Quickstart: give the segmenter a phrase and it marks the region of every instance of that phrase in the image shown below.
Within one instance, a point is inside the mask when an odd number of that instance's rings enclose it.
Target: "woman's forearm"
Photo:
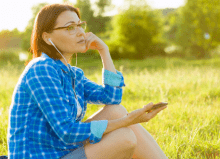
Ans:
[[[120,128],[129,126],[129,121],[128,121],[126,116],[121,118],[113,120],[108,120],[108,124],[106,129],[104,133],[103,134],[103,135],[115,130]]]
[[[117,119],[113,120],[109,120],[108,123],[107,127],[104,133],[103,134],[103,135],[120,128],[130,126],[128,125],[128,121],[126,117],[127,116]],[[117,74],[116,70],[111,57],[110,54],[109,50],[107,49],[103,49],[105,50],[99,51],[99,52],[102,59],[102,61],[104,69],[108,70],[109,71],[113,72]]]
[[[99,51],[99,52],[102,59],[102,61],[104,69],[108,70],[109,71],[113,72],[117,74],[116,70],[114,65],[110,54],[109,49],[105,49],[101,51]]]

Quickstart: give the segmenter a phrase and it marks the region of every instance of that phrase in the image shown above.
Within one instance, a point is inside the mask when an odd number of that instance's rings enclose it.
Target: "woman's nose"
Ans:
[[[78,31],[77,29],[77,36],[84,36],[85,38],[85,32],[83,28],[81,28],[77,27]]]

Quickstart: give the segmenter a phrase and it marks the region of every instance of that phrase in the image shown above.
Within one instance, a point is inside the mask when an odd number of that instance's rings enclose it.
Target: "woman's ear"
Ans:
[[[48,33],[47,32],[43,32],[42,34],[42,38],[48,45],[52,45],[50,41],[48,40],[50,37]]]

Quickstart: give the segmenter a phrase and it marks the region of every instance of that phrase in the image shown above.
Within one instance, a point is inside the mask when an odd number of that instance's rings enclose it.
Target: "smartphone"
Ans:
[[[159,102],[161,103],[154,104],[154,106],[149,110],[147,111],[150,112],[158,108],[168,105],[168,103],[166,102]]]

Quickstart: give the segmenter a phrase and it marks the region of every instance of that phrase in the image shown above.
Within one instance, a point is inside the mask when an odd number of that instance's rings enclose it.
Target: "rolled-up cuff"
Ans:
[[[109,120],[100,120],[98,121],[91,121],[91,133],[97,137],[100,138],[102,138],[103,134],[105,131],[107,127],[108,121]]]
[[[103,68],[102,70],[103,80],[103,84],[107,84],[111,86],[113,86],[120,87],[125,86],[124,81],[124,79],[122,73],[116,70],[117,74],[116,74],[113,72],[107,70]]]

